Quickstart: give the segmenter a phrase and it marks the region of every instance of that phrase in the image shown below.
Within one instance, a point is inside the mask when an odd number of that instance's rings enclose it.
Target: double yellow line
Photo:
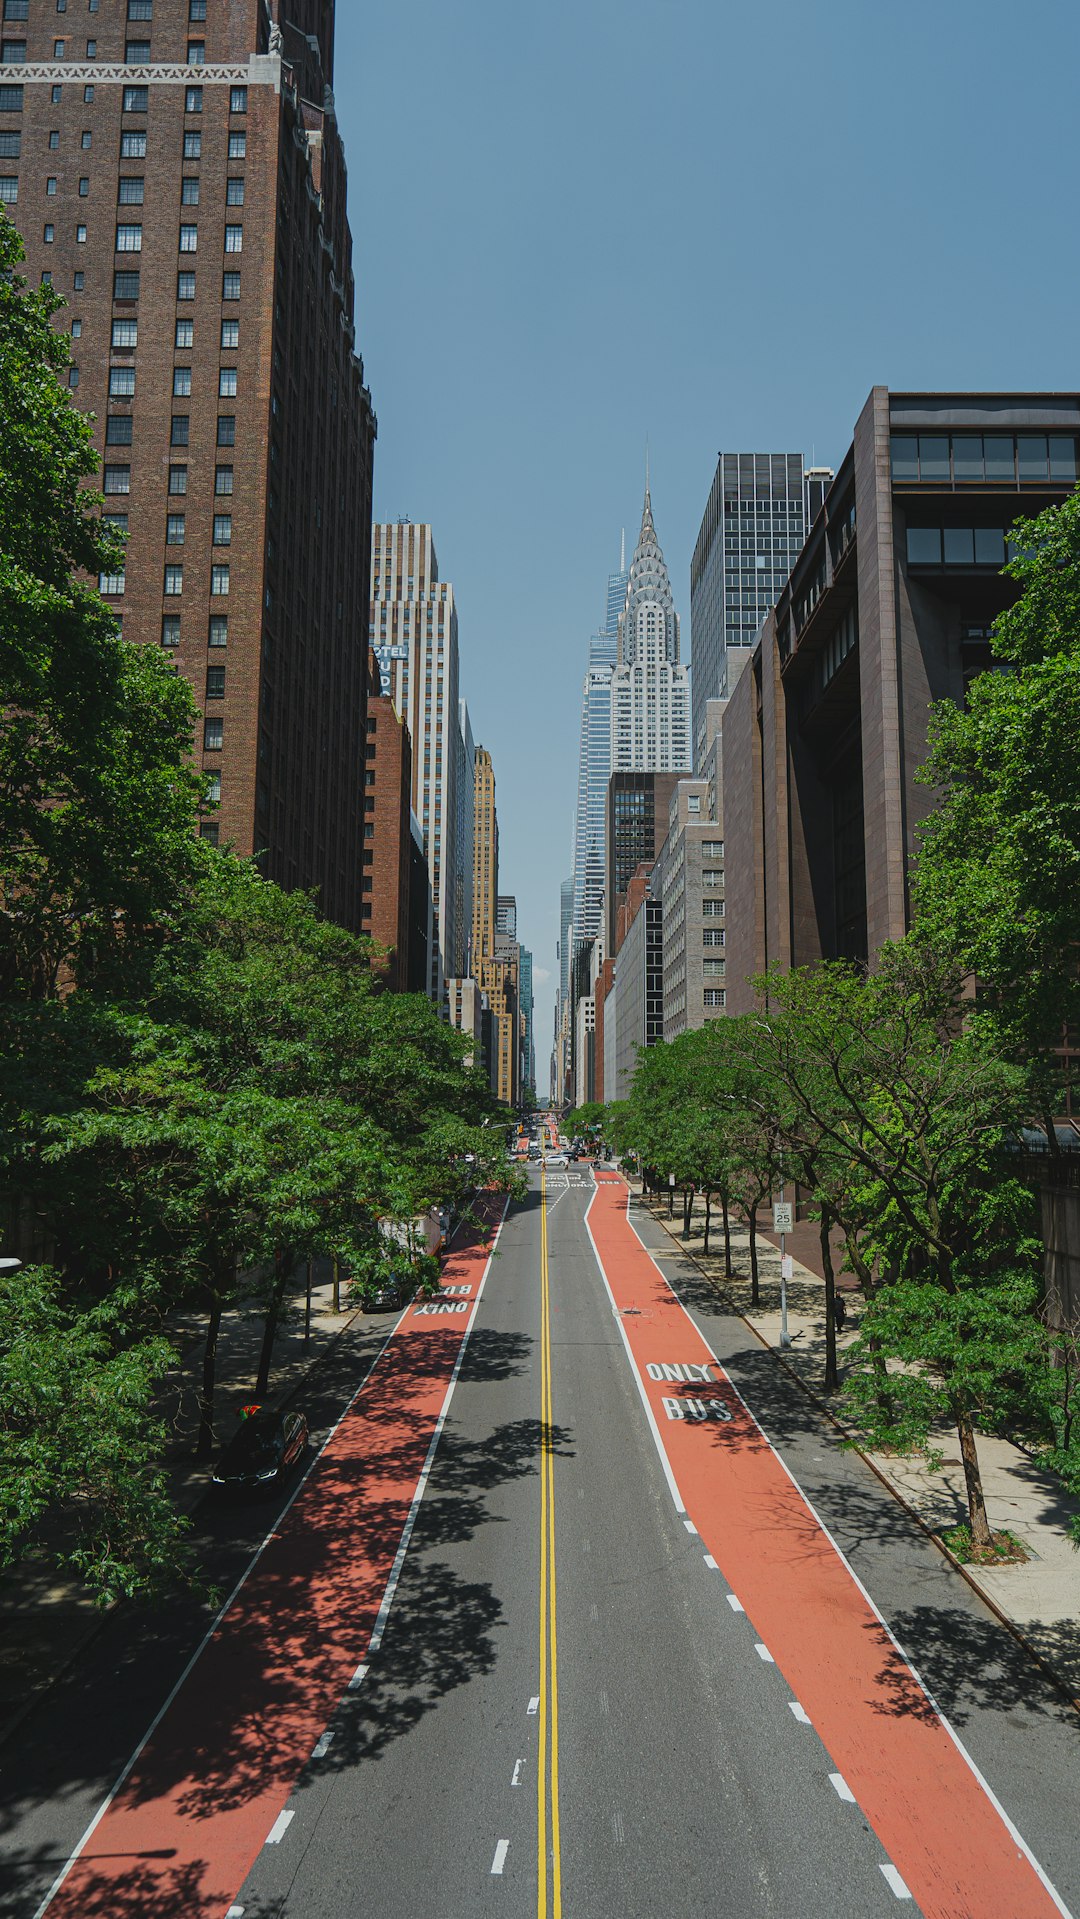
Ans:
[[[541,1502],[539,1656],[539,1740],[537,1809],[538,1879],[538,1919],[562,1919],[561,1850],[559,1807],[559,1753],[555,1519],[553,1474],[551,1341],[550,1334],[550,1285],[545,1156],[541,1163],[541,1429],[540,1436]],[[549,1907],[549,1868],[552,1900]],[[548,1840],[550,1806],[550,1857]]]

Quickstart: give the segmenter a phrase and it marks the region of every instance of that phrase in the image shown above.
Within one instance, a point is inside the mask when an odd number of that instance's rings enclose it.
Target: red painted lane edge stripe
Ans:
[[[831,1538],[773,1449],[629,1221],[629,1190],[621,1179],[601,1174],[585,1221],[620,1320],[673,1484],[699,1534],[802,1706],[927,1919],[1041,1919],[1066,1911],[919,1681]],[[648,1368],[709,1367],[712,1382],[649,1377]],[[665,1400],[681,1404],[684,1417],[670,1417]]]
[[[505,1215],[503,1202],[492,1239],[455,1250],[442,1270],[443,1294],[435,1313],[415,1304],[402,1316],[290,1507],[199,1650],[141,1748],[37,1911],[57,1919],[180,1919],[220,1919],[235,1898],[322,1731],[382,1625]]]

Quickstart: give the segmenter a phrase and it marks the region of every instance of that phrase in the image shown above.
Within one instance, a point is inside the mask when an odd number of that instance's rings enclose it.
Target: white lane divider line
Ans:
[[[359,1666],[353,1676],[348,1683],[348,1690],[351,1692],[359,1689],[367,1675],[369,1668],[367,1662],[363,1662]]]
[[[238,1904],[234,1904],[228,1910],[224,1919],[243,1919],[244,1907]]]
[[[755,1650],[759,1658],[765,1663],[775,1663],[773,1656],[767,1647],[761,1642],[755,1642]]]
[[[294,1810],[286,1810],[279,1814],[264,1844],[271,1845],[279,1845],[295,1816]]]
[[[621,1845],[625,1843],[625,1830],[621,1813],[617,1808],[612,1815],[613,1833],[617,1844]]]
[[[812,1722],[804,1707],[798,1701],[792,1700],[788,1702],[789,1708],[798,1723],[809,1726]]]
[[[712,1554],[706,1553],[704,1556],[704,1562],[706,1567],[711,1570],[719,1570],[717,1562],[715,1558]]]
[[[902,1900],[911,1900],[913,1896],[895,1866],[890,1863],[880,1865],[880,1869],[887,1883],[897,1899]]]
[[[524,1762],[524,1759],[519,1759],[515,1764],[511,1782],[511,1787],[516,1787],[520,1782],[520,1777]]]
[[[741,1602],[734,1593],[728,1593],[726,1596],[728,1604],[732,1611],[738,1614],[743,1614],[745,1610]]]
[[[698,1536],[698,1530],[692,1520],[688,1519],[684,1519],[684,1525],[689,1534],[694,1536]]]
[[[497,1843],[491,1869],[491,1874],[502,1876],[509,1845],[509,1840],[503,1839]]]
[[[538,1694],[530,1699],[527,1710],[529,1715],[534,1715],[538,1712],[539,1702]]]
[[[334,1736],[333,1732],[326,1732],[318,1740],[313,1750],[312,1759],[317,1760],[324,1757],[333,1741]]]
[[[846,1803],[855,1804],[855,1796],[841,1774],[835,1771],[829,1775],[830,1781],[839,1798]]]

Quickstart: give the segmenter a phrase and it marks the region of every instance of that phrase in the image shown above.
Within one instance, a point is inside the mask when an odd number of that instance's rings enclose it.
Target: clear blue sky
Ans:
[[[339,1],[335,91],[348,157],[360,345],[377,412],[376,517],[431,521],[443,576],[454,582],[459,606],[462,678],[476,737],[494,754],[501,839],[500,888],[518,895],[520,936],[536,955],[538,1084],[546,1089],[560,880],[570,872],[580,681],[624,524],[631,545],[639,522],[647,435],[655,516],[689,650],[689,562],[719,449],[797,449],[835,466],[869,387],[1070,388],[1080,382],[1077,83],[1080,13],[1073,0],[911,0],[897,8],[866,0],[666,0],[552,0],[544,7],[473,0]]]

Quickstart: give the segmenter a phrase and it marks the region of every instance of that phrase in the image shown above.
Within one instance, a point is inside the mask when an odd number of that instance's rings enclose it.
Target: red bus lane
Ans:
[[[629,1222],[626,1182],[600,1171],[587,1223],[653,1422],[674,1495],[809,1719],[907,1889],[928,1919],[1045,1919],[1065,1911],[923,1690],[842,1557],[763,1435]]]
[[[444,1263],[440,1296],[411,1306],[329,1440],[309,1478],[191,1666],[122,1783],[106,1803],[63,1876],[37,1911],[59,1919],[223,1919],[273,1829],[317,1739],[378,1639],[417,1498],[475,1312],[504,1207],[493,1195],[488,1211],[495,1238],[461,1247]]]

